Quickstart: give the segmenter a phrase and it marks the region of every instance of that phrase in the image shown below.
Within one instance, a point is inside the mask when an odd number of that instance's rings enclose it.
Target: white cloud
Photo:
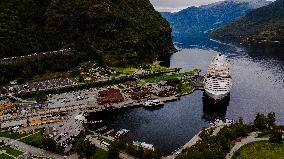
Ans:
[[[221,0],[150,0],[150,1],[153,5],[157,11],[164,12],[176,12],[180,10],[184,9],[190,6],[197,6],[204,5],[220,1],[223,1]],[[273,1],[275,0],[271,0],[269,1]]]
[[[206,4],[215,3],[213,2],[221,1],[219,0],[150,0],[153,5],[154,6],[156,10],[161,11],[168,11],[173,12],[178,11],[182,9],[186,8],[190,6],[198,6]]]

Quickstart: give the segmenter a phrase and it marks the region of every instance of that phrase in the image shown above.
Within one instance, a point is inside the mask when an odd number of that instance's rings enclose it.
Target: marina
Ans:
[[[164,65],[174,68],[182,68],[180,77],[174,74],[165,75],[165,79],[175,79],[171,82],[164,81],[164,78],[157,77],[139,81],[129,81],[118,85],[99,88],[91,88],[68,92],[48,95],[48,103],[40,104],[30,101],[15,104],[13,100],[2,101],[2,106],[1,127],[21,132],[28,132],[48,126],[54,127],[58,131],[53,138],[69,150],[70,146],[71,135],[75,135],[79,133],[82,128],[81,124],[85,122],[93,133],[112,139],[120,136],[126,136],[129,140],[152,145],[159,147],[164,155],[172,154],[188,141],[202,129],[211,125],[209,124],[217,119],[237,119],[242,116],[245,121],[250,121],[252,116],[259,112],[254,103],[249,103],[250,107],[248,109],[245,99],[249,96],[253,99],[256,99],[247,94],[243,94],[246,89],[253,90],[263,89],[248,78],[244,81],[241,75],[244,74],[250,78],[266,80],[270,78],[256,76],[253,73],[258,66],[256,61],[251,69],[247,69],[247,63],[243,63],[243,61],[251,62],[247,56],[240,54],[226,54],[226,61],[222,64],[212,65],[216,56],[220,56],[218,51],[195,48],[193,49],[182,49],[179,53],[173,54],[169,63]],[[263,103],[258,103],[258,107],[263,112],[267,112],[266,107],[268,101],[273,106],[269,108],[275,111],[278,105],[277,100],[268,99]],[[171,84],[181,80],[183,85],[192,84],[194,87],[187,92],[180,93],[176,86]],[[197,68],[201,70],[200,74],[182,74],[182,73]],[[79,117],[75,120],[76,115],[80,115],[80,111],[86,116],[86,120]],[[212,105],[212,97],[215,99],[223,99]],[[212,69],[218,66],[226,66],[219,69]],[[230,61],[230,69],[227,69],[228,65],[227,61]],[[234,79],[234,87],[231,87],[232,79]],[[281,87],[273,89],[281,92]],[[250,111],[239,111],[239,109],[246,110]],[[214,92],[210,95],[210,89]],[[231,49],[230,53],[235,53]],[[251,71],[248,75],[246,71]],[[71,123],[76,123],[73,127]],[[61,128],[62,122],[64,126]],[[108,145],[106,141],[104,145]]]
[[[284,0],[240,0],[188,1],[184,0],[170,1],[145,0],[55,1],[46,1],[4,1],[1,14],[1,32],[0,51],[0,159],[156,159],[211,159],[280,158],[284,156],[284,52]]]

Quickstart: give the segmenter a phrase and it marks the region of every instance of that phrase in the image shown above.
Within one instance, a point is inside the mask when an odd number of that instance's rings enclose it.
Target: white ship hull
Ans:
[[[210,97],[216,100],[220,100],[227,96],[230,92],[232,85],[232,80],[231,78],[213,77],[205,77],[205,82],[204,89],[206,94]]]
[[[221,94],[216,94],[209,92],[205,90],[205,93],[211,98],[215,100],[221,100],[229,95],[230,92],[225,92]]]

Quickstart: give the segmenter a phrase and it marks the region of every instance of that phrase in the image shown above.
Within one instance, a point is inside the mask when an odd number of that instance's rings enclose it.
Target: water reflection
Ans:
[[[148,111],[153,111],[151,112],[162,109],[164,107],[162,106],[153,106],[149,107],[143,107],[144,109]]]
[[[183,48],[189,49],[193,48],[204,49],[208,49],[220,52],[228,52],[226,53],[234,52],[235,50],[235,48],[228,44],[228,45],[225,44],[209,38],[208,35],[201,33],[188,33],[186,34],[174,34],[173,37],[174,42],[175,40],[175,44],[178,48],[185,49]]]
[[[217,118],[222,119],[226,118],[236,120],[241,117],[248,122],[252,121],[257,113],[276,112],[277,116],[277,122],[284,125],[284,113],[283,109],[284,91],[284,60],[281,60],[276,57],[277,53],[284,53],[280,51],[268,49],[264,50],[260,49],[234,47],[227,45],[222,45],[207,38],[199,39],[192,36],[185,36],[175,40],[177,46],[181,48],[187,48],[179,51],[179,52],[160,60],[165,61],[164,65],[172,67],[178,67],[183,69],[182,71],[190,70],[197,68],[203,70],[201,74],[205,74],[211,59],[215,55],[221,53],[227,55],[230,61],[232,71],[233,87],[230,96],[217,105],[212,105],[211,101],[201,91],[197,91],[187,96],[182,97],[177,101],[168,103],[156,110],[147,110],[144,108],[117,110],[110,112],[92,113],[88,119],[93,120],[103,120],[103,123],[90,126],[93,131],[103,126],[112,127],[115,131],[122,129],[129,129],[130,131],[128,135],[129,139],[134,140],[142,141],[153,144],[159,147],[163,154],[169,154],[187,142],[204,127],[208,127],[210,122]]]
[[[203,100],[203,114],[202,118],[206,120],[207,121],[212,122],[216,120],[217,119],[225,120],[227,109],[228,106],[230,101],[230,94],[226,97],[220,101],[216,102],[209,97],[206,93],[203,93],[202,102]]]
[[[274,59],[282,61],[284,61],[283,46],[276,46],[254,45],[247,45],[247,46],[231,44],[229,42],[226,44],[212,39],[208,37],[208,35],[201,33],[195,33],[193,34],[189,33],[187,34],[174,34],[173,37],[176,46],[181,49],[208,49],[223,53],[229,56],[232,54],[235,55],[236,52],[238,55],[243,53],[255,59],[261,59],[266,58]]]

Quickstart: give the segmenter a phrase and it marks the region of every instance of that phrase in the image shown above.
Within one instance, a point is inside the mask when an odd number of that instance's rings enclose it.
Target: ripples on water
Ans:
[[[106,112],[94,114],[90,117],[100,118],[104,120],[104,124],[118,130],[124,128],[131,130],[128,137],[133,140],[143,141],[154,144],[160,148],[164,154],[168,154],[184,144],[203,128],[209,126],[209,122],[215,118],[227,118],[236,120],[241,116],[246,122],[251,122],[257,113],[276,112],[277,116],[277,122],[284,125],[284,55],[281,49],[259,49],[235,47],[231,45],[225,45],[212,41],[205,37],[196,38],[188,37],[175,37],[176,44],[182,49],[178,52],[174,54],[164,64],[173,67],[181,67],[184,71],[196,68],[202,69],[202,73],[206,73],[207,67],[213,56],[220,53],[227,55],[230,61],[232,71],[233,87],[229,98],[217,108],[211,105],[201,91],[197,91],[190,95],[183,97],[178,101],[164,104],[165,106],[157,110],[148,110],[141,108],[126,110],[120,110],[112,112]]]

